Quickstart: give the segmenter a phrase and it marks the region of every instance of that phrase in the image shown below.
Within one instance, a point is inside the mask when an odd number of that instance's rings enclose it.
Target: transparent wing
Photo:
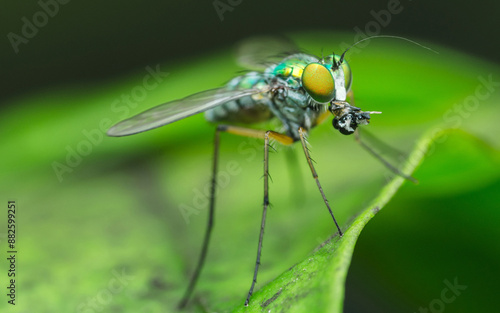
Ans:
[[[205,91],[194,94],[182,99],[171,101],[152,108],[128,119],[120,122],[116,124],[108,130],[107,135],[117,137],[130,135],[156,128],[179,120],[207,110],[232,100],[243,97],[266,92],[268,89],[261,89],[227,90],[223,88],[218,88]]]
[[[278,63],[284,58],[292,54],[301,52],[295,44],[285,37],[277,37],[264,36],[260,37],[254,37],[240,42],[237,49],[237,62],[244,67],[255,70],[263,70],[270,65]]]

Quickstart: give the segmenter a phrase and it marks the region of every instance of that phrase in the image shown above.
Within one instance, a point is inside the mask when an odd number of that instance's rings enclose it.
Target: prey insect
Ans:
[[[208,222],[201,252],[198,262],[184,296],[180,302],[179,307],[183,307],[188,303],[204,264],[210,240],[215,209],[215,193],[219,151],[220,133],[224,132],[245,137],[264,139],[264,186],[263,209],[254,274],[244,305],[248,305],[254,289],[260,263],[263,237],[269,200],[268,186],[269,172],[269,149],[271,139],[286,146],[300,141],[307,162],[339,237],[344,234],[335,217],[321,185],[307,146],[306,136],[311,129],[333,115],[332,126],[342,134],[347,135],[355,133],[359,125],[368,125],[372,114],[381,114],[377,111],[363,111],[346,100],[351,97],[352,73],[349,65],[344,57],[349,48],[340,55],[333,54],[319,58],[313,55],[298,52],[288,44],[278,45],[270,40],[247,44],[240,61],[249,67],[261,69],[258,71],[252,71],[232,79],[224,87],[200,92],[182,99],[162,104],[114,125],[108,132],[108,136],[126,136],[146,131],[171,123],[198,113],[204,112],[207,120],[218,124],[215,131],[211,187]],[[283,125],[281,131],[251,129],[240,125],[265,121],[275,118]],[[412,181],[413,178],[402,173],[379,155],[367,145],[363,143],[357,133],[356,138],[359,143],[392,171]],[[406,39],[393,36],[376,36]]]

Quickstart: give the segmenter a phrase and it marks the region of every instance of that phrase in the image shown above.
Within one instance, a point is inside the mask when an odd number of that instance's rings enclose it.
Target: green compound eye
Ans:
[[[302,75],[302,86],[311,97],[316,101],[320,103],[326,103],[330,101],[334,98],[335,92],[335,85],[334,80],[332,74],[328,68],[324,65],[319,63],[309,63],[305,68]]]

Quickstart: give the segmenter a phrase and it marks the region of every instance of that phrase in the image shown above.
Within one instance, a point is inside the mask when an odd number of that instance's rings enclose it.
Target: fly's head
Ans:
[[[348,135],[354,133],[358,126],[368,124],[370,119],[370,114],[379,114],[382,112],[372,111],[361,111],[361,109],[350,105],[346,100],[347,94],[350,90],[352,82],[352,73],[350,68],[344,57],[347,52],[353,47],[364,41],[376,38],[392,38],[404,40],[412,43],[436,53],[437,52],[416,42],[403,37],[382,35],[378,35],[361,39],[350,46],[340,55],[331,54],[317,62],[309,63],[303,70],[301,82],[304,89],[311,98],[316,102],[322,104],[330,104],[329,111],[334,115],[333,126],[343,134]]]
[[[332,123],[334,128],[338,130],[345,135],[349,135],[355,132],[356,128],[360,125],[365,125],[369,123],[371,113],[372,114],[379,114],[382,112],[372,111],[361,111],[361,109],[351,105],[344,101],[336,101],[331,103],[329,110],[334,116]]]

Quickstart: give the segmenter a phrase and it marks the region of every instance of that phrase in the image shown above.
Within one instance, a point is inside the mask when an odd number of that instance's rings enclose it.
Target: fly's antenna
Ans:
[[[335,58],[335,53],[336,52],[332,51],[332,65],[331,69],[333,70],[338,69],[343,61],[343,54],[342,57],[338,60],[340,61],[336,61]]]
[[[428,50],[437,54],[439,54],[440,53],[428,47],[417,42],[404,37],[388,35],[375,35],[377,36],[372,36],[364,38],[356,42],[347,48],[342,54],[338,63],[337,67],[343,62],[345,54],[349,50],[353,47],[364,41],[377,38],[392,38],[404,40],[414,44]]]

